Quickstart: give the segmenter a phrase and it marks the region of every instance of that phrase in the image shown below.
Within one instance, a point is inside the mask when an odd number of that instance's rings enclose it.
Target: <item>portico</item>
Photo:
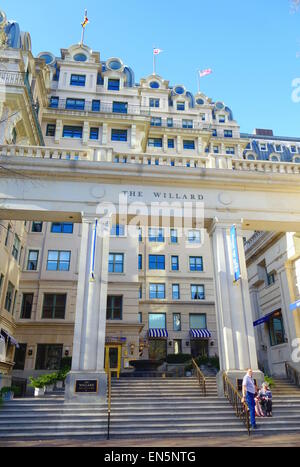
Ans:
[[[293,164],[283,164],[282,170],[276,170],[277,164],[269,162],[267,166],[257,163],[261,171],[251,171],[247,165],[241,170],[232,170],[233,159],[230,168],[193,168],[161,166],[158,171],[155,166],[136,164],[119,165],[105,162],[80,160],[74,161],[43,158],[36,153],[29,156],[0,156],[0,219],[59,221],[82,223],[82,241],[81,245],[72,369],[67,385],[66,399],[74,401],[100,399],[106,396],[106,378],[104,370],[105,323],[106,315],[107,273],[109,239],[108,235],[110,218],[121,217],[127,225],[151,225],[151,209],[160,201],[169,202],[168,208],[181,209],[181,216],[198,208],[204,217],[188,214],[186,220],[194,227],[206,228],[210,235],[213,255],[219,350],[222,371],[226,371],[234,380],[250,366],[254,369],[257,379],[261,379],[258,367],[243,245],[243,230],[300,231],[300,219],[299,198],[300,188],[299,175],[293,172]],[[230,243],[230,226],[237,225],[237,234],[242,278],[235,284]],[[76,381],[90,380],[98,382],[98,393],[75,394]],[[170,218],[171,226],[181,220],[177,213]],[[95,219],[99,224],[95,231]],[[3,148],[8,154],[10,148]],[[160,222],[165,221],[160,214]],[[176,206],[171,205],[176,200]]]

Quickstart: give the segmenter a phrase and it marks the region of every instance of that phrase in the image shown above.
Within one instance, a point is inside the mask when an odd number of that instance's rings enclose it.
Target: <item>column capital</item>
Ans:
[[[222,229],[229,229],[234,225],[236,226],[238,234],[242,235],[241,234],[242,226],[242,219],[237,219],[233,220],[225,219],[218,217],[216,217],[212,219],[210,224],[208,228],[207,229],[208,234],[211,235],[217,230]]]

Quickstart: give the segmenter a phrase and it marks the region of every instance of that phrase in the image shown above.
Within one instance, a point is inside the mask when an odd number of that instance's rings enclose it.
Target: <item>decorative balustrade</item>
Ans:
[[[92,112],[93,114],[102,113],[107,113],[126,116],[126,115],[143,116],[150,116],[150,108],[134,104],[127,103],[121,103],[125,105],[118,105],[119,103],[101,101],[100,104],[94,104],[93,101],[86,101],[83,99],[77,99],[75,103],[70,102],[75,99],[65,99],[53,100],[53,98],[50,98],[48,104],[48,108],[56,110],[64,110],[70,112]]]
[[[181,155],[143,154],[118,154],[111,148],[96,146],[85,149],[64,148],[41,146],[21,146],[8,145],[4,146],[0,146],[0,155],[49,159],[78,160],[84,160],[117,164],[134,164],[152,166],[160,166],[177,167],[193,169],[210,169],[229,170],[237,172],[250,172],[270,174],[300,174],[300,164],[294,163],[283,163],[260,161],[248,161],[241,159],[233,159],[231,155],[223,154],[208,154],[183,156]]]
[[[15,72],[3,70],[0,70],[0,85],[5,85],[20,86],[24,86],[24,74],[19,72]]]

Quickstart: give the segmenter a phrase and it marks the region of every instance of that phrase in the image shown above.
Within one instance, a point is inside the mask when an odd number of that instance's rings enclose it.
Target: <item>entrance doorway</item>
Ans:
[[[149,359],[158,361],[161,360],[166,360],[167,354],[167,341],[165,340],[156,339],[154,340],[149,340]]]
[[[203,357],[208,357],[208,340],[191,340],[191,353],[193,358],[196,358],[200,356]]]
[[[105,348],[105,370],[108,374],[109,369],[111,372],[112,376],[116,375],[119,380],[121,367],[121,362],[122,346],[120,345],[106,345]]]

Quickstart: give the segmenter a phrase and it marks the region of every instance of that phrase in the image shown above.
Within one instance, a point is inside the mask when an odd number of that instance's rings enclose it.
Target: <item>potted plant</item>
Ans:
[[[69,372],[70,371],[69,368],[64,368],[66,369],[61,370],[57,373],[56,386],[57,389],[62,389],[67,375]]]
[[[5,401],[9,401],[13,400],[14,396],[13,388],[11,387],[3,387],[0,392],[3,400]]]
[[[29,378],[30,382],[30,386],[34,388],[35,389],[34,394],[35,397],[39,397],[44,395],[45,393],[45,381],[43,377],[36,378],[30,377]]]
[[[56,373],[58,372],[46,375],[45,374],[43,378],[46,389],[45,393],[49,392],[51,392],[54,390],[54,386],[57,380],[57,379],[58,374]]]

